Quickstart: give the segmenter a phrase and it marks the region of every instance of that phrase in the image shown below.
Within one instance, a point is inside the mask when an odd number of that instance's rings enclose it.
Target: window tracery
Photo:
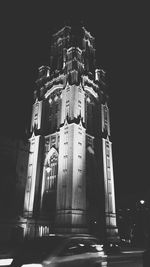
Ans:
[[[56,190],[57,173],[58,157],[57,153],[55,152],[54,152],[47,161],[45,167],[45,191],[48,192],[52,190]]]

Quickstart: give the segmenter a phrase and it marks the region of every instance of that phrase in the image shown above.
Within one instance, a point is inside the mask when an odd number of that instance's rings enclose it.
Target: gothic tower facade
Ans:
[[[95,40],[85,28],[75,29],[69,26],[66,26],[52,36],[51,49],[50,66],[40,66],[36,83],[37,88],[34,92],[34,99],[31,124],[30,150],[29,155],[27,180],[25,193],[24,210],[24,232],[26,236],[45,235],[54,232],[73,233],[84,233],[88,232],[101,234],[105,233],[107,239],[116,240],[118,234],[116,222],[114,183],[113,171],[112,146],[110,132],[109,101],[108,103],[107,85],[105,78],[105,72],[101,69],[96,69],[95,54]]]

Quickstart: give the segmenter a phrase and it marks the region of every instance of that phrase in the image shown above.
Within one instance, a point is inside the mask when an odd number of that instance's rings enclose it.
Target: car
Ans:
[[[10,267],[70,267],[86,267],[95,266],[93,267],[101,266],[101,262],[105,263],[106,256],[103,249],[103,246],[96,237],[89,235],[78,235],[80,234],[72,235],[55,235],[39,237],[32,240],[27,240],[22,243],[18,248],[15,253]]]
[[[121,252],[121,248],[119,244],[120,243],[117,243],[109,241],[110,242],[105,242],[103,248],[105,252],[107,255],[112,254],[120,254]]]
[[[131,239],[122,238],[121,240],[120,238],[120,245],[124,247],[131,247],[132,246],[132,242]]]

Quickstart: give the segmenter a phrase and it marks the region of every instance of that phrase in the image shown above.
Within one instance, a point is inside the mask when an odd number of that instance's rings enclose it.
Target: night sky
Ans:
[[[42,65],[49,65],[50,51],[50,44],[51,34],[58,30],[64,25],[66,21],[70,21],[75,24],[82,24],[95,37],[96,47],[96,60],[98,66],[102,66],[108,72],[110,87],[111,109],[111,123],[113,147],[114,167],[114,172],[116,188],[116,197],[118,202],[122,195],[134,196],[138,199],[143,198],[149,198],[150,193],[149,178],[149,138],[150,134],[149,127],[149,101],[150,51],[149,30],[150,21],[148,12],[149,8],[141,1],[95,1],[46,1],[0,1],[0,63],[1,69],[0,73],[1,95],[0,108],[1,130],[1,135],[14,136],[18,137],[23,135],[30,122],[32,97],[35,86],[35,80],[37,76],[37,68]]]

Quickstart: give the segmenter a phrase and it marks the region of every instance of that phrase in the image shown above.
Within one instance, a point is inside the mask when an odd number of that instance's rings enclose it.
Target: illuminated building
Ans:
[[[41,66],[39,69],[38,78],[36,82],[37,87],[34,93],[34,99],[31,124],[30,150],[29,155],[28,170],[24,206],[24,232],[26,236],[45,235],[54,231],[61,232],[68,232],[81,233],[92,232],[95,223],[99,232],[104,232],[104,227],[108,239],[116,239],[118,235],[116,222],[114,186],[112,151],[112,144],[110,136],[110,125],[109,108],[107,90],[107,85],[105,79],[105,72],[101,69],[96,68],[95,53],[95,40],[85,28],[76,29],[66,26],[52,36],[51,49],[50,66]]]

